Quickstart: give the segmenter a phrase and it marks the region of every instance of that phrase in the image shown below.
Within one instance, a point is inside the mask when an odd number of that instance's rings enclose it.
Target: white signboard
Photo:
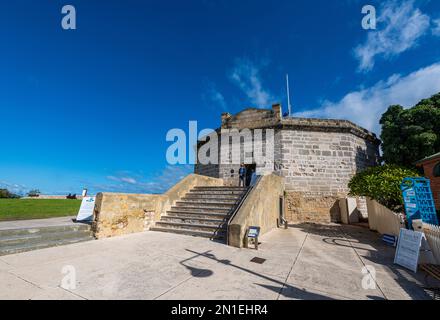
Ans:
[[[76,221],[89,221],[93,220],[94,209],[95,205],[95,197],[84,197],[81,204],[79,212],[77,216]]]
[[[417,272],[417,269],[420,251],[421,242],[422,242],[423,233],[401,228],[400,232],[396,252],[394,262],[396,264],[398,264],[415,272]]]

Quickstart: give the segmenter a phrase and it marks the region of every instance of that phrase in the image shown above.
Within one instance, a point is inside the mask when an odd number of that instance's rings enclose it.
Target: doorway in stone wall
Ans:
[[[252,164],[245,164],[246,172],[246,181],[245,185],[248,187],[250,185],[252,176],[252,173],[256,171],[256,164],[254,163]]]

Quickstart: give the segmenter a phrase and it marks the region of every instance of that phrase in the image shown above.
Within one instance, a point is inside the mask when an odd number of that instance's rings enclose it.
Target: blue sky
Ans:
[[[378,119],[389,104],[401,104],[407,107],[423,98],[440,91],[440,2],[432,0],[372,1],[351,0],[327,1],[260,1],[256,0],[224,1],[99,1],[28,1],[19,0],[0,4],[0,35],[2,42],[0,53],[0,131],[2,139],[0,157],[0,187],[7,187],[16,192],[37,188],[46,193],[80,193],[83,186],[93,191],[162,192],[193,168],[167,166],[165,155],[169,144],[165,140],[166,132],[173,128],[187,128],[189,120],[198,120],[199,129],[219,127],[221,112],[235,113],[246,107],[269,108],[274,101],[286,105],[285,74],[289,72],[293,108],[297,116],[340,118],[349,119],[379,134]],[[375,31],[361,29],[362,7],[367,4],[375,5],[379,22]],[[61,29],[61,7],[67,4],[75,5],[77,13],[77,30]]]

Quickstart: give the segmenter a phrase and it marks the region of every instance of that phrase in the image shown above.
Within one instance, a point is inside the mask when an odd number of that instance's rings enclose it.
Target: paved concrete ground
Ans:
[[[364,228],[347,226],[297,224],[287,230],[277,229],[262,237],[260,250],[238,249],[200,238],[156,232],[148,232],[0,257],[0,299],[233,299],[428,299],[432,298],[421,287],[422,274],[414,275],[409,271],[393,265],[394,249],[382,245],[377,235]],[[366,290],[362,288],[363,269],[366,265],[375,269],[376,277],[375,288]],[[76,274],[76,288],[62,289],[61,283],[69,284],[69,278],[62,280],[74,267]],[[255,256],[267,259],[262,265],[249,261]]]
[[[72,225],[76,224],[71,220],[76,218],[76,216],[69,216],[65,217],[60,217],[44,219],[20,220],[8,221],[4,221],[0,222],[0,230],[18,229],[31,228],[47,227],[54,226],[59,226]]]

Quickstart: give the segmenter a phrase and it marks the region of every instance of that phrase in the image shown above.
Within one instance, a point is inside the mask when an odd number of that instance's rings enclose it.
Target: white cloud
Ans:
[[[153,194],[165,192],[176,183],[193,171],[193,166],[189,165],[168,165],[162,172],[150,178],[143,177],[140,175],[135,175],[135,177],[131,177],[126,175],[122,176],[117,175],[107,176],[107,179],[112,181],[115,183],[94,184],[92,183],[88,184],[93,191],[94,192],[113,192],[136,193],[142,193],[146,194],[153,193]],[[125,171],[124,173],[129,173]]]
[[[273,96],[267,89],[263,88],[263,86],[260,74],[261,65],[257,65],[251,61],[247,59],[237,59],[234,67],[231,72],[229,76],[232,82],[239,87],[253,105],[259,108],[267,108],[274,100]]]
[[[422,99],[427,98],[440,91],[440,62],[416,71],[406,76],[396,75],[391,76],[385,81],[381,81],[369,88],[351,92],[346,95],[338,102],[325,101],[320,108],[295,114],[295,116],[304,117],[333,118],[350,120],[363,127],[376,133],[380,133],[379,121],[382,114],[390,105],[399,104],[405,107],[411,107]]]
[[[23,195],[27,194],[30,190],[27,186],[19,184],[6,182],[7,181],[0,181],[0,189],[6,189],[10,191],[11,193],[19,195]]]
[[[118,182],[126,183],[131,184],[137,184],[137,182],[135,178],[127,176],[107,176],[107,179]]]
[[[440,36],[440,17],[439,19],[433,20],[433,26],[432,31],[433,35],[438,36]]]
[[[150,182],[146,183],[146,186],[154,193],[161,193],[166,191],[189,174],[193,172],[195,166],[191,165],[167,165],[165,169],[159,174],[152,178]]]
[[[123,177],[122,176],[121,181],[124,182],[131,184],[137,184],[137,182],[134,178],[128,177]]]
[[[206,91],[207,92],[202,95],[203,101],[204,99],[206,103],[213,104],[217,107],[221,107],[221,110],[226,111],[227,109],[227,104],[225,99],[223,95],[216,87],[214,83],[210,82],[207,87]]]
[[[381,56],[386,59],[394,57],[416,46],[420,38],[427,33],[430,27],[430,17],[422,13],[419,9],[414,7],[414,0],[398,1],[394,0],[390,0],[383,3],[378,11],[379,15],[377,19],[377,31],[369,31],[366,41],[354,49],[355,56],[359,61],[359,71],[366,72],[372,70],[374,66],[376,57]]]

